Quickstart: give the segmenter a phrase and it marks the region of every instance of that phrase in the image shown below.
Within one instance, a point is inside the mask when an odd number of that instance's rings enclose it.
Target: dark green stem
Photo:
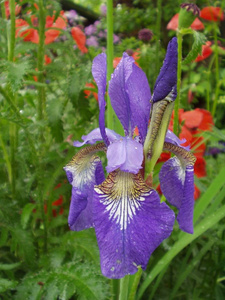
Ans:
[[[128,295],[129,279],[129,275],[126,276],[120,279],[120,289],[119,300],[127,300]]]
[[[17,140],[17,129],[16,124],[12,123],[13,124],[10,124],[9,132],[10,140],[10,158],[12,175],[11,180],[12,196],[15,197],[16,183],[16,172],[17,174],[16,167],[16,160]],[[13,62],[14,58],[15,38],[15,0],[10,0],[9,2],[10,14],[10,30],[8,33],[8,60],[9,62]],[[10,94],[12,94],[13,103],[16,105],[16,99],[15,95],[13,95],[11,87],[11,83],[9,81],[8,86],[8,87]]]
[[[215,97],[213,103],[212,112],[212,116],[214,116],[216,111],[217,105],[219,94],[219,87],[220,89],[219,80],[219,59],[218,50],[217,33],[217,24],[218,23],[214,22],[214,34],[215,52],[215,65],[216,73],[215,71],[216,82]]]
[[[209,65],[207,73],[208,83],[212,81],[210,79],[211,77],[211,72],[212,66],[213,64],[215,59],[215,55],[214,54],[209,64]],[[210,111],[210,84],[207,84],[207,110]]]
[[[157,12],[156,29],[156,35],[157,39],[156,44],[156,70],[155,74],[158,74],[159,72],[159,50],[160,46],[161,30],[161,23],[162,7],[162,0],[157,0]]]
[[[107,0],[107,79],[108,83],[111,78],[111,74],[113,73],[113,22],[113,1],[111,0]],[[107,127],[114,130],[118,133],[123,134],[123,130],[122,126],[115,113],[111,105],[109,96],[107,93],[107,118],[106,116],[107,123]]]
[[[128,300],[135,300],[136,296],[137,289],[141,278],[142,272],[141,266],[140,268],[139,266],[137,273],[136,272],[135,277],[132,285],[131,290],[129,294]]]
[[[111,75],[113,72],[113,1],[111,0],[107,0],[107,82],[111,79]],[[109,95],[107,93],[107,127],[111,129],[115,129],[113,127],[113,116],[114,112],[112,107],[110,101]]]
[[[45,46],[44,41],[45,43],[45,10],[43,4],[43,0],[39,0],[39,31],[38,29],[39,35],[38,56],[38,60],[37,65],[39,73],[38,78],[38,82],[40,83],[44,83],[44,73],[43,75],[44,69],[44,64]],[[44,86],[40,86],[39,88],[38,86],[38,119],[41,120],[44,118],[45,114],[45,104],[46,106],[45,100],[46,102],[45,95],[45,88]]]
[[[15,0],[11,0],[9,1],[10,9],[10,32],[8,44],[8,60],[12,62],[14,57],[15,39]]]
[[[181,85],[182,61],[182,44],[183,36],[181,32],[179,30],[177,34],[178,46],[178,54],[177,73],[177,97],[175,101],[174,112],[174,125],[173,130],[174,132],[178,137],[179,133],[179,113],[180,99],[181,89]]]
[[[40,129],[39,136],[39,163],[37,171],[38,189],[37,193],[38,195],[38,202],[40,211],[41,211],[44,229],[44,251],[46,252],[47,250],[48,238],[47,221],[44,208],[45,201],[43,191],[43,174],[45,171],[43,163],[45,141],[43,131],[44,130]],[[39,35],[38,54],[37,56],[38,60],[37,65],[39,73],[38,78],[38,82],[42,84],[44,83],[44,66],[45,44],[45,31],[46,15],[43,0],[39,0],[38,4],[39,8],[39,27],[38,31]],[[45,87],[46,86],[42,85],[38,87],[38,120],[43,121],[46,116],[46,102]],[[48,202],[47,205],[48,207]]]

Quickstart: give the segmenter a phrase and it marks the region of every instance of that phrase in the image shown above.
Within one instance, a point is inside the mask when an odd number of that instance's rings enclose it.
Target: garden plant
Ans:
[[[117,1],[107,0],[9,0],[0,2],[0,69],[1,73],[0,92],[0,264],[0,299],[32,300],[81,299],[111,300],[168,299],[224,299],[225,291],[225,60],[225,1],[135,0]]]

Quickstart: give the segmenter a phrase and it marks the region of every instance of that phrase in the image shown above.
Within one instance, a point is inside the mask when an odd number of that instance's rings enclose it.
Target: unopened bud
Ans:
[[[200,14],[200,10],[197,6],[196,4],[186,3],[184,3],[180,5],[181,8],[179,14],[179,28],[186,28],[190,27],[193,22],[197,16],[198,17]]]

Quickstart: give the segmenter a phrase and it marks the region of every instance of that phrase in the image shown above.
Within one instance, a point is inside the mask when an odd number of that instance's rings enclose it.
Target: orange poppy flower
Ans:
[[[206,20],[211,21],[215,21],[213,22],[220,21],[224,20],[224,14],[221,8],[219,7],[208,6],[208,7],[203,8],[200,13],[200,17]]]
[[[179,15],[178,13],[174,15],[168,24],[167,27],[168,30],[177,30],[178,28]],[[204,25],[197,17],[193,22],[190,27],[194,30],[202,30],[204,29]]]
[[[86,43],[86,37],[82,30],[78,27],[72,27],[71,32],[71,34],[78,47],[82,53],[87,53],[88,51],[88,50],[85,45]]]
[[[49,16],[46,17],[46,28],[50,28],[45,33],[45,44],[49,44],[55,41],[55,39],[62,33],[58,29],[62,29],[66,28],[67,24],[67,20],[65,16],[63,10],[62,12],[61,10],[60,15],[56,20],[57,21],[53,22],[54,20],[54,15],[53,17]],[[51,27],[52,27],[59,28],[57,29],[51,29]]]
[[[197,56],[197,59],[196,57],[195,62],[198,62],[204,60],[210,56],[213,52],[210,46],[211,46],[212,43],[209,41],[207,41],[205,45],[202,45],[202,54]]]
[[[38,43],[39,38],[38,35],[38,31],[36,29],[30,28],[29,29],[29,25],[25,20],[21,19],[16,19],[15,26],[16,24],[16,37],[20,37],[23,38],[24,41],[31,41],[35,43]]]

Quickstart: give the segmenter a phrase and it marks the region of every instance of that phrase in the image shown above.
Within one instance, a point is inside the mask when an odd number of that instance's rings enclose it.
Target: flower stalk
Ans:
[[[180,105],[181,87],[181,83],[182,65],[182,47],[183,35],[179,30],[177,34],[178,49],[178,53],[177,70],[177,96],[174,107],[174,121],[173,132],[177,135],[179,135],[179,109]]]
[[[14,198],[16,186],[16,158],[15,160],[16,155],[17,143],[17,129],[16,124],[10,124],[9,134],[10,136],[10,151],[11,171],[11,180],[12,194]],[[13,62],[14,57],[15,39],[15,0],[10,0],[9,2],[10,14],[10,25],[8,33],[8,60],[9,62]],[[16,106],[16,96],[14,95],[13,94],[10,83],[8,83],[9,91],[12,97],[14,105],[15,104]]]
[[[214,116],[216,111],[218,99],[219,93],[220,84],[219,83],[219,60],[218,47],[217,30],[217,24],[218,23],[214,22],[214,34],[215,52],[215,64],[216,82],[215,97],[213,102],[212,113],[213,118]]]
[[[44,69],[44,61],[45,47],[44,43],[45,39],[45,11],[43,3],[43,0],[39,0],[39,28],[38,30],[39,34],[38,55],[38,59],[37,66],[39,74],[38,77],[38,82],[40,83],[44,83],[44,73],[43,75]],[[45,92],[45,87],[42,85],[38,87],[38,119],[41,120],[44,118],[45,114],[46,99]]]

